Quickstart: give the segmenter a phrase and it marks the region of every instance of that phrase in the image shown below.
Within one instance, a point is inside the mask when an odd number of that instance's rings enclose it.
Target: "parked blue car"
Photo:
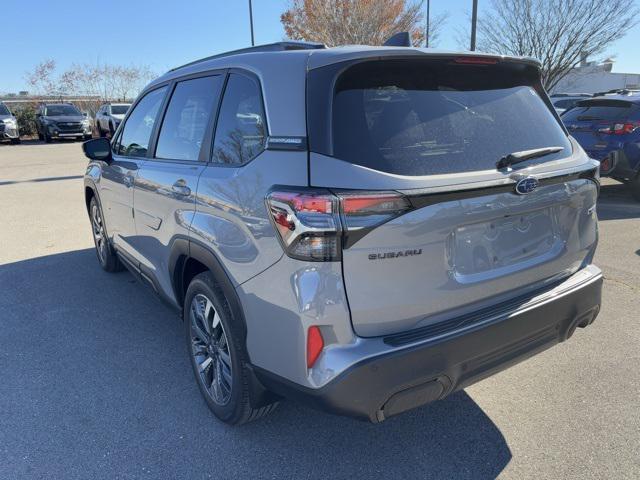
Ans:
[[[601,175],[611,177],[630,185],[634,197],[640,202],[640,93],[609,95],[581,101],[574,107],[566,111],[561,117],[570,134],[574,137],[587,153],[591,157],[601,162]]]

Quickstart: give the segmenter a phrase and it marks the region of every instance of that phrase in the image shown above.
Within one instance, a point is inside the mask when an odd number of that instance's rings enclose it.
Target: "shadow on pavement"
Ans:
[[[0,442],[0,478],[114,478],[143,476],[153,478],[351,478],[495,478],[511,460],[511,453],[502,434],[476,403],[464,392],[377,425],[320,413],[286,401],[270,418],[236,429],[217,423],[200,396],[187,359],[180,320],[145,287],[136,283],[128,273],[108,274],[99,269],[92,248],[32,259],[0,266]]]
[[[65,180],[74,179],[79,179],[83,178],[83,175],[71,175],[69,176],[46,177],[24,180],[20,180],[0,181],[0,186],[17,184],[22,183],[39,183],[44,182]]]

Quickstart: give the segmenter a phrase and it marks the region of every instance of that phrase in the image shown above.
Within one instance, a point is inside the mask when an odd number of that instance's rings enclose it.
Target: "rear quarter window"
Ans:
[[[533,74],[521,71],[510,74],[493,65],[453,65],[449,62],[388,60],[366,62],[352,66],[336,79],[330,118],[331,148],[333,157],[383,172],[411,176],[454,173],[494,169],[497,161],[508,153],[549,146],[562,146],[562,152],[528,162],[534,164],[571,155],[571,145],[563,129],[533,86]],[[313,149],[314,132],[309,131]]]
[[[622,120],[627,118],[639,109],[630,102],[610,100],[605,100],[601,101],[582,101],[573,108],[563,114],[562,119],[566,122],[602,120]]]

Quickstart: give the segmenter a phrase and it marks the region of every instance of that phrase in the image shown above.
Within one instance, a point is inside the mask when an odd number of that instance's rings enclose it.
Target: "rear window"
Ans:
[[[458,65],[451,61],[430,61],[388,60],[358,63],[338,77],[334,91],[331,126],[332,152],[334,157],[383,172],[410,176],[453,173],[493,169],[500,158],[510,153],[547,146],[562,146],[565,151],[530,161],[529,165],[568,156],[571,151],[569,140],[547,105],[532,86],[538,77],[524,66],[510,67],[522,70],[511,73],[499,65]]]
[[[562,100],[558,100],[553,103],[556,108],[567,109],[568,109],[575,105],[579,100],[577,99],[564,99]]]
[[[128,105],[112,105],[111,110],[113,115],[125,115],[127,112],[130,106]]]
[[[611,120],[625,119],[632,113],[634,105],[630,102],[610,100],[603,100],[601,101],[582,101],[574,108],[564,113],[562,117],[563,121],[574,121]]]

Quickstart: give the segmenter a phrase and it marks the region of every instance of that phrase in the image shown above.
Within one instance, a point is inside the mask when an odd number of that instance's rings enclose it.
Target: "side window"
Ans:
[[[222,79],[219,75],[186,80],[177,83],[166,111],[158,139],[155,157],[163,159],[173,159],[193,161],[197,161],[207,126],[217,104],[222,86]]]
[[[221,105],[216,131],[211,162],[219,164],[228,165],[241,165],[251,160],[263,150],[266,137],[266,127],[261,94],[259,86],[254,80],[239,74],[230,74]]]
[[[148,93],[136,106],[127,120],[117,146],[117,154],[126,156],[137,157],[146,157],[147,151],[151,135],[156,119],[167,89],[167,87],[162,87]]]

